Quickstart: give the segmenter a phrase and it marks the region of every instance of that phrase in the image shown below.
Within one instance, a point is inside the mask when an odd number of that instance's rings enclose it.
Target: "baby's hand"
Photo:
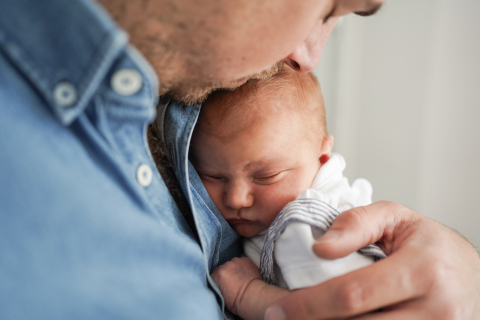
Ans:
[[[230,261],[216,268],[211,275],[213,279],[219,287],[225,300],[226,305],[229,310],[238,315],[238,309],[243,299],[243,296],[248,286],[255,280],[262,280],[260,272],[256,265],[247,257],[241,258],[234,258]]]

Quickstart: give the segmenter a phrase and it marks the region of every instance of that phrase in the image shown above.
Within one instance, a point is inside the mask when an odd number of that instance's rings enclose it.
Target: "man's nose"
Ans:
[[[242,181],[234,181],[229,183],[225,191],[224,198],[224,204],[228,207],[234,209],[240,209],[250,207],[253,205],[254,199],[251,189],[248,185],[248,182]]]
[[[283,61],[296,71],[304,73],[312,71],[318,63],[324,46],[334,27],[339,18],[340,17],[332,17],[325,22],[321,19],[317,22],[309,36],[301,44],[296,47],[292,53],[283,60]]]

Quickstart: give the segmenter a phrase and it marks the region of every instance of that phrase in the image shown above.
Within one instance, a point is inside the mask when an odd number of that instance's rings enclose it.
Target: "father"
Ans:
[[[154,120],[158,93],[190,104],[201,99],[215,87],[236,87],[249,78],[266,76],[275,70],[275,63],[282,60],[301,72],[310,71],[317,63],[322,49],[338,17],[351,12],[367,15],[373,13],[382,1],[356,0],[251,0],[247,1],[195,0],[101,0],[105,10],[90,0],[0,0],[0,311],[0,319],[70,319],[74,318],[109,319],[218,319],[222,317],[222,299],[209,275],[212,269],[235,254],[235,237],[216,216],[194,216],[198,235],[192,231],[156,170],[146,142],[147,125]],[[480,312],[480,258],[472,246],[454,232],[395,203],[381,202],[343,214],[313,250],[325,257],[338,257],[377,240],[390,257],[370,267],[311,288],[295,292],[268,312],[268,319],[314,319],[347,318],[380,308],[386,312],[363,315],[360,319],[478,319]],[[171,112],[165,112],[165,132],[174,132],[172,140],[166,142],[182,187],[190,180],[185,151],[198,106],[183,107],[171,102]],[[188,199],[202,199],[201,190],[185,188]],[[115,24],[114,19],[129,33],[131,42],[141,53],[128,44],[126,33]]]

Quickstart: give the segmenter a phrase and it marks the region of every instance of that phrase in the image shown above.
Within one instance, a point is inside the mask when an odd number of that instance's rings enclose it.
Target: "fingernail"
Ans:
[[[281,308],[277,306],[272,306],[274,307],[269,307],[266,311],[264,316],[264,320],[287,320],[286,314],[284,312]]]
[[[341,236],[341,232],[336,230],[332,230],[328,231],[317,240],[316,244],[325,244],[333,242],[337,240]]]

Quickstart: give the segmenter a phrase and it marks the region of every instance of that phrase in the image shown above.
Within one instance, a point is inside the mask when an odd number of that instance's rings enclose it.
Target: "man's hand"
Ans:
[[[376,243],[388,254],[387,258],[367,267],[328,281],[316,286],[295,291],[266,311],[266,319],[354,319],[397,320],[454,319],[469,320],[480,319],[480,258],[476,250],[469,242],[453,231],[396,203],[381,201],[367,206],[353,209],[340,214],[327,233],[318,240],[313,249],[320,257],[332,259],[342,257],[368,244]],[[371,312],[382,308],[383,312]]]

